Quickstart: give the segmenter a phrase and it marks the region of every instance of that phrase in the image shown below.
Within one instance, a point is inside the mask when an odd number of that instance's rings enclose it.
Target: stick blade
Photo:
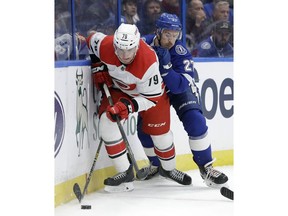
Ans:
[[[138,180],[142,180],[146,179],[149,174],[151,168],[151,164],[150,163],[148,167],[141,168],[143,169],[138,170],[138,172],[136,172],[136,177]]]
[[[149,169],[148,171],[139,170],[136,174],[136,178],[140,180],[142,180],[146,179],[149,173]]]
[[[227,187],[223,187],[220,189],[220,193],[225,197],[231,200],[234,200],[234,192],[228,188]]]
[[[73,191],[76,197],[81,204],[82,195],[80,187],[78,183],[75,183],[73,187]]]

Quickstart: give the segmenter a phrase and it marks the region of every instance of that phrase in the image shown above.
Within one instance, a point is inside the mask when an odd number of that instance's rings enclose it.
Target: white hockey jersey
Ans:
[[[159,64],[157,56],[153,49],[143,41],[140,38],[139,48],[134,59],[130,64],[126,65],[120,62],[115,52],[113,44],[113,36],[108,36],[98,32],[89,37],[88,46],[90,54],[94,54],[108,67],[108,71],[114,83],[114,87],[119,89],[133,98],[138,104],[138,112],[146,110],[156,105],[157,102],[164,92],[164,86],[162,78],[159,71]]]

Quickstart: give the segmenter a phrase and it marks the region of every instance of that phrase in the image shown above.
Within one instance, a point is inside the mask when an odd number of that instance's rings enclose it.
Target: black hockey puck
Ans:
[[[81,209],[91,209],[91,205],[81,205]]]

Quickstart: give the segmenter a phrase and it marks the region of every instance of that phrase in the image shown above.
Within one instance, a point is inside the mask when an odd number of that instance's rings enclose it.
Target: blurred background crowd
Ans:
[[[164,12],[176,14],[182,22],[183,39],[188,49],[194,57],[233,57],[233,23],[234,15],[233,0],[103,0],[55,0],[55,61],[68,60],[89,59],[85,38],[94,31],[99,31],[105,34],[113,34],[119,24],[123,22],[137,25],[141,35],[152,34],[155,32],[155,20]],[[215,46],[216,53],[207,52],[209,46]]]

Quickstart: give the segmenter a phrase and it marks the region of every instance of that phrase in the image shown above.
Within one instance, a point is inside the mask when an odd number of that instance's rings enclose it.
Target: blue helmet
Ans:
[[[182,26],[180,21],[177,15],[173,14],[166,13],[162,13],[161,15],[156,22],[156,25],[157,29],[164,29],[180,31],[182,30]]]
[[[182,25],[177,15],[173,14],[166,13],[162,13],[160,17],[158,18],[156,22],[157,34],[159,34],[161,33],[163,29],[170,30],[172,30],[179,31],[181,36],[182,26]]]

